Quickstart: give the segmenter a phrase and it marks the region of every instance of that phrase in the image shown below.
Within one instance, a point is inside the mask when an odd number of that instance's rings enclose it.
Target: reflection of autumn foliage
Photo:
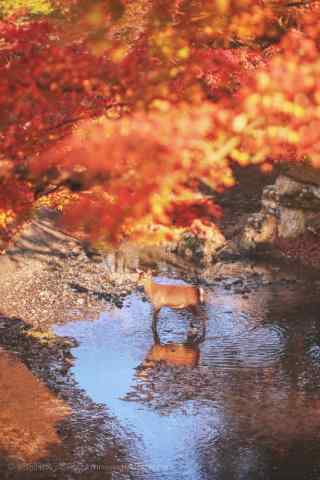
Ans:
[[[50,447],[62,444],[56,429],[58,422],[70,414],[70,409],[63,402],[54,396],[42,382],[33,375],[18,358],[4,351],[0,351],[0,385],[1,389],[0,418],[1,431],[0,438],[0,446],[2,451],[7,452],[9,456],[25,462],[34,462],[46,456]]]
[[[197,178],[216,189],[231,187],[234,183],[230,160],[241,165],[258,164],[267,172],[276,161],[307,161],[316,167],[320,165],[319,90],[320,9],[317,1],[296,3],[241,0],[200,0],[167,2],[163,0],[112,1],[107,9],[100,1],[92,3],[78,0],[72,3],[69,14],[73,20],[65,32],[59,23],[10,19],[0,23],[1,40],[0,51],[0,122],[4,171],[0,171],[8,193],[0,198],[1,211],[19,212],[32,206],[34,198],[52,184],[87,191],[67,206],[65,218],[68,225],[80,223],[85,230],[97,237],[118,238],[131,231],[136,224],[147,220],[169,227],[174,223],[185,226],[200,214],[209,220],[219,211],[209,205],[205,216],[190,187],[190,180]],[[71,132],[72,123],[86,119]]]

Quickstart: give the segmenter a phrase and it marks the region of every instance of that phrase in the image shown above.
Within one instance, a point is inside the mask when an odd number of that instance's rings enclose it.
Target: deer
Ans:
[[[146,272],[138,271],[139,276],[138,279],[139,283],[144,287],[144,290],[153,307],[153,321],[152,326],[154,331],[156,329],[157,317],[162,307],[169,307],[175,309],[188,309],[195,313],[199,304],[204,303],[204,290],[200,287],[181,285],[164,285],[154,282],[150,271]]]

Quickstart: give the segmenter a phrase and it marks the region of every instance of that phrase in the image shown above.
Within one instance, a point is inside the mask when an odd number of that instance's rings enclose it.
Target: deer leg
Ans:
[[[202,331],[198,339],[198,343],[202,343],[205,339],[207,331],[208,321],[208,315],[207,310],[202,308],[200,318],[202,326]]]
[[[192,315],[196,317],[198,315],[199,311],[197,306],[195,305],[190,306],[188,307],[189,311],[193,314]]]
[[[202,329],[202,331],[198,338],[198,343],[202,343],[205,340],[207,327],[207,319],[206,317],[201,319]]]
[[[160,343],[160,339],[157,330],[157,323],[159,311],[159,309],[154,309],[153,314],[152,323],[152,327],[153,335],[155,343]]]
[[[190,339],[193,335],[195,343],[202,343],[204,340],[206,335],[207,325],[207,315],[202,311],[204,310],[198,306],[200,305],[193,305],[188,308],[194,317],[198,319],[197,325],[198,335],[194,336],[192,331],[194,326],[192,319],[191,318],[190,327],[191,327],[190,332]],[[200,330],[200,325],[198,325],[198,322],[202,323],[201,324],[201,333]]]
[[[194,325],[193,319],[195,318],[196,320],[199,316],[199,309],[197,305],[192,305],[188,307],[188,311],[191,313],[192,317],[190,320],[190,327],[192,328]]]
[[[189,325],[187,333],[187,338],[185,343],[188,345],[191,345],[195,343],[197,337],[197,333],[198,327],[196,329],[196,324],[193,320],[197,315],[198,311],[195,305],[191,305],[187,307],[188,312],[190,312],[192,316],[191,317],[189,321]]]

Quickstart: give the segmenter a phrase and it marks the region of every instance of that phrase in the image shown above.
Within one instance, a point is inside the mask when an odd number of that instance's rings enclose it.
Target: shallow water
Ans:
[[[207,301],[195,319],[189,313],[162,309],[157,327],[162,347],[156,347],[151,328],[151,307],[140,291],[135,292],[128,297],[121,309],[115,307],[106,311],[96,320],[88,318],[56,327],[57,334],[73,336],[79,341],[79,347],[74,349],[75,363],[71,370],[77,383],[95,403],[105,405],[110,413],[122,427],[128,442],[131,461],[128,470],[128,478],[201,480],[206,479],[228,480],[237,479],[318,479],[320,475],[320,398],[319,375],[320,371],[319,284],[315,278],[302,277],[298,272],[289,275],[270,266],[262,269],[259,275],[246,272],[238,278],[218,279],[205,287]],[[183,346],[191,327],[196,339],[204,333],[204,324],[206,328],[204,341]],[[159,275],[156,280],[164,283],[183,282],[180,272],[173,272],[174,279]]]

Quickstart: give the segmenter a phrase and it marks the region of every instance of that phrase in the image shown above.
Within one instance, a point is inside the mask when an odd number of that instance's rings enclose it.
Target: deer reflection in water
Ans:
[[[139,365],[137,375],[140,379],[148,376],[148,372],[159,364],[172,367],[183,367],[194,368],[198,366],[200,357],[200,344],[205,341],[206,331],[206,320],[202,319],[200,323],[201,327],[200,332],[191,325],[187,333],[187,338],[183,343],[173,342],[162,344],[158,332],[156,323],[153,324],[153,336],[154,344],[149,351],[143,363]]]

